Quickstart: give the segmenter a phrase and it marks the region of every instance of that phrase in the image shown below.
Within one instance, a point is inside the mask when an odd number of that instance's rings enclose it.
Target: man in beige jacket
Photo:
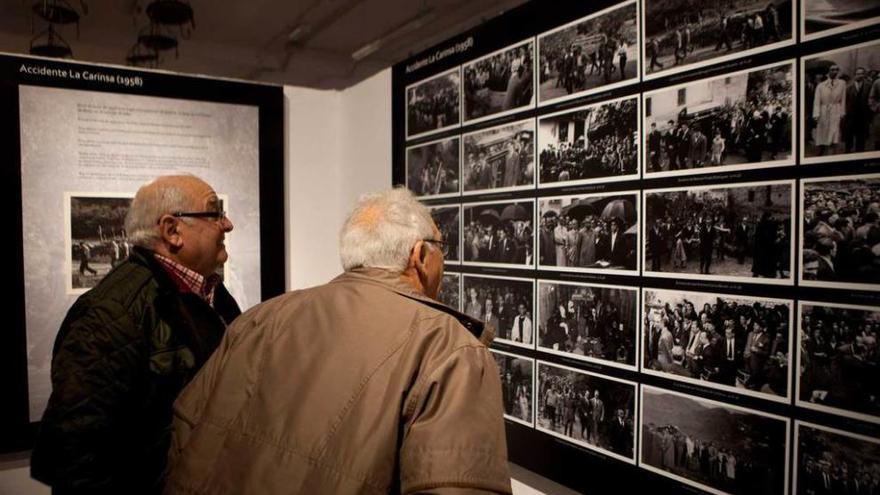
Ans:
[[[340,254],[345,273],[325,285],[288,293],[257,306],[231,324],[218,350],[175,402],[175,428],[165,492],[170,494],[273,493],[329,494],[418,493],[455,494],[510,493],[501,391],[496,364],[487,349],[494,329],[483,331],[482,324],[435,301],[443,274],[443,240],[427,209],[402,188],[364,196],[344,224],[340,238]]]

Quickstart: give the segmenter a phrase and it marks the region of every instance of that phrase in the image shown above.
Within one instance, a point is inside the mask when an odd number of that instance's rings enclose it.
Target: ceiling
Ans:
[[[286,2],[266,0],[190,0],[196,22],[187,39],[182,39],[180,27],[171,30],[180,40],[177,54],[172,50],[163,54],[158,69],[324,89],[343,89],[409,57],[525,2],[521,0],[299,0]],[[149,24],[145,9],[154,0],[66,0],[68,5],[82,13],[84,4],[88,12],[81,17],[78,29],[75,24],[60,27],[59,33],[72,48],[74,60],[123,65],[139,31]],[[32,13],[32,6],[44,4],[44,0],[0,0],[0,52],[29,53],[31,40],[45,29],[46,23]],[[358,61],[351,55],[371,43],[376,49]]]

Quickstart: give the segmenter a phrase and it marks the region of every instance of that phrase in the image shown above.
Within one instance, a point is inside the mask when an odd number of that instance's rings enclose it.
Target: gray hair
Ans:
[[[188,180],[202,180],[192,175],[180,175],[178,176],[162,176],[142,186],[137,192],[130,206],[125,219],[125,228],[129,241],[134,245],[146,248],[154,248],[161,240],[158,221],[162,215],[177,211],[185,211],[191,207],[192,199],[191,194],[184,189],[183,183]]]
[[[434,238],[434,222],[427,208],[415,199],[411,192],[403,188],[395,188],[383,191],[365,194],[360,197],[354,209],[347,218],[340,233],[339,245],[340,257],[344,270],[348,271],[360,267],[372,267],[388,269],[400,274],[406,268],[412,247],[418,240]]]

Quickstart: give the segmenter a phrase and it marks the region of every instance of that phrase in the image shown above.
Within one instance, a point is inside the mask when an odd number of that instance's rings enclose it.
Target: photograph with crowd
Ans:
[[[646,144],[645,149],[644,166],[646,174],[675,171],[710,171],[717,167],[753,168],[758,164],[793,164],[793,113],[794,63],[788,62],[767,68],[755,69],[697,81],[676,87],[662,89],[645,95],[644,140]]]
[[[497,351],[491,350],[497,365],[502,388],[502,399],[505,416],[513,418],[529,424],[533,424],[533,392],[534,360]]]
[[[880,307],[809,303],[803,302],[801,308],[798,389],[799,403],[805,407],[820,406],[816,409],[832,409],[836,412],[880,421],[880,350],[877,345],[880,332]]]
[[[640,461],[643,468],[669,476],[696,487],[731,494],[754,495],[760,494],[775,495],[784,493],[788,474],[787,444],[788,440],[788,424],[785,419],[688,395],[642,385],[641,407],[642,411]]]
[[[638,288],[538,281],[538,347],[579,357],[583,357],[633,368],[636,364],[636,328],[638,296]]]
[[[638,134],[639,119],[638,110],[638,98],[629,97],[620,100],[601,103],[540,118],[538,126],[539,160],[539,174],[541,186],[551,185],[555,186],[590,181],[619,180],[623,178],[637,178],[639,153]]]
[[[713,59],[750,52],[755,53],[793,42],[794,13],[791,0],[644,0],[644,57],[642,65],[645,75],[657,74],[701,62],[712,63]]]
[[[442,247],[445,262],[456,262],[460,261],[459,253],[460,239],[460,218],[461,208],[458,204],[451,206],[443,206],[429,207],[430,213],[441,235],[440,239],[444,241]]]
[[[426,81],[417,83],[406,90],[406,128],[408,137],[415,136],[451,127],[460,124],[461,95],[460,72],[458,67],[450,72],[436,76]]]
[[[534,266],[534,240],[533,223],[535,202],[531,201],[512,201],[489,203],[465,204],[462,212],[463,244],[463,262],[468,263],[484,263],[526,266]]]
[[[865,176],[804,180],[801,188],[803,216],[801,270],[802,283],[806,285],[823,286],[828,283],[841,284],[846,287],[862,287],[876,289],[880,286],[880,173]]]
[[[652,289],[644,288],[643,295],[642,369],[649,373],[661,374],[669,379],[697,381],[709,387],[751,392],[783,398],[788,397],[792,303],[786,301],[754,297]]]
[[[462,311],[461,303],[460,274],[446,272],[443,276],[440,291],[437,299],[442,303],[450,307],[459,311]]]
[[[801,0],[802,24],[802,33],[803,39],[813,39],[831,34],[864,27],[880,21],[880,0]]]
[[[638,35],[638,4],[634,1],[629,1],[592,14],[587,17],[543,35],[539,36],[539,95],[541,103],[594,90],[599,90],[614,83],[636,80],[639,72],[638,63],[639,56]]]
[[[500,51],[488,56],[463,65],[464,109],[464,120],[469,121],[528,107],[534,105],[534,41],[528,41]]]
[[[803,135],[802,151],[805,162],[819,162],[858,158],[871,158],[880,156],[880,43],[875,41],[817,54],[803,59],[802,89],[803,95],[802,129]]]
[[[685,189],[645,191],[646,218],[645,223],[645,270],[656,273],[697,274],[704,276],[761,279],[791,279],[791,249],[793,202],[793,181],[782,181],[757,184],[737,184],[726,186],[693,187]]]
[[[437,141],[406,148],[406,186],[417,196],[424,197],[456,194],[460,192],[459,172],[460,168],[460,137],[455,137]]]
[[[124,227],[124,220],[130,206],[131,198],[123,197],[89,196],[70,196],[69,200],[70,208],[69,227],[70,237],[67,241],[69,248],[70,283],[68,289],[75,293],[82,292],[93,287],[114,267],[128,258],[133,246],[129,240]]]
[[[561,367],[538,361],[537,391],[537,428],[570,440],[578,444],[616,455],[634,463],[635,406],[636,384],[569,368]]]
[[[463,135],[463,184],[464,192],[471,192],[495,190],[507,190],[533,187],[535,172],[535,126],[534,119],[530,119]]]
[[[797,451],[794,493],[798,495],[874,495],[880,492],[880,440],[873,438],[804,422],[798,422],[796,435],[797,443]]]
[[[541,221],[539,237],[539,266],[571,269],[600,270],[619,270],[632,271],[637,269],[638,231],[638,195],[634,193],[614,193],[601,195],[571,196],[539,199],[539,214]]]
[[[496,339],[519,345],[532,347],[534,339],[534,314],[533,310],[534,290],[534,281],[530,279],[471,275],[465,273],[462,284],[462,304],[464,313],[494,328]]]

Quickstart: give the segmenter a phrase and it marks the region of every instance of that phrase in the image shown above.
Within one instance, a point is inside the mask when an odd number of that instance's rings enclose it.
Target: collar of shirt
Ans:
[[[212,306],[216,287],[220,281],[219,275],[213,274],[207,278],[183,265],[172,260],[157,253],[154,253],[154,257],[163,267],[175,282],[178,288],[181,293],[191,292],[199,296]]]

